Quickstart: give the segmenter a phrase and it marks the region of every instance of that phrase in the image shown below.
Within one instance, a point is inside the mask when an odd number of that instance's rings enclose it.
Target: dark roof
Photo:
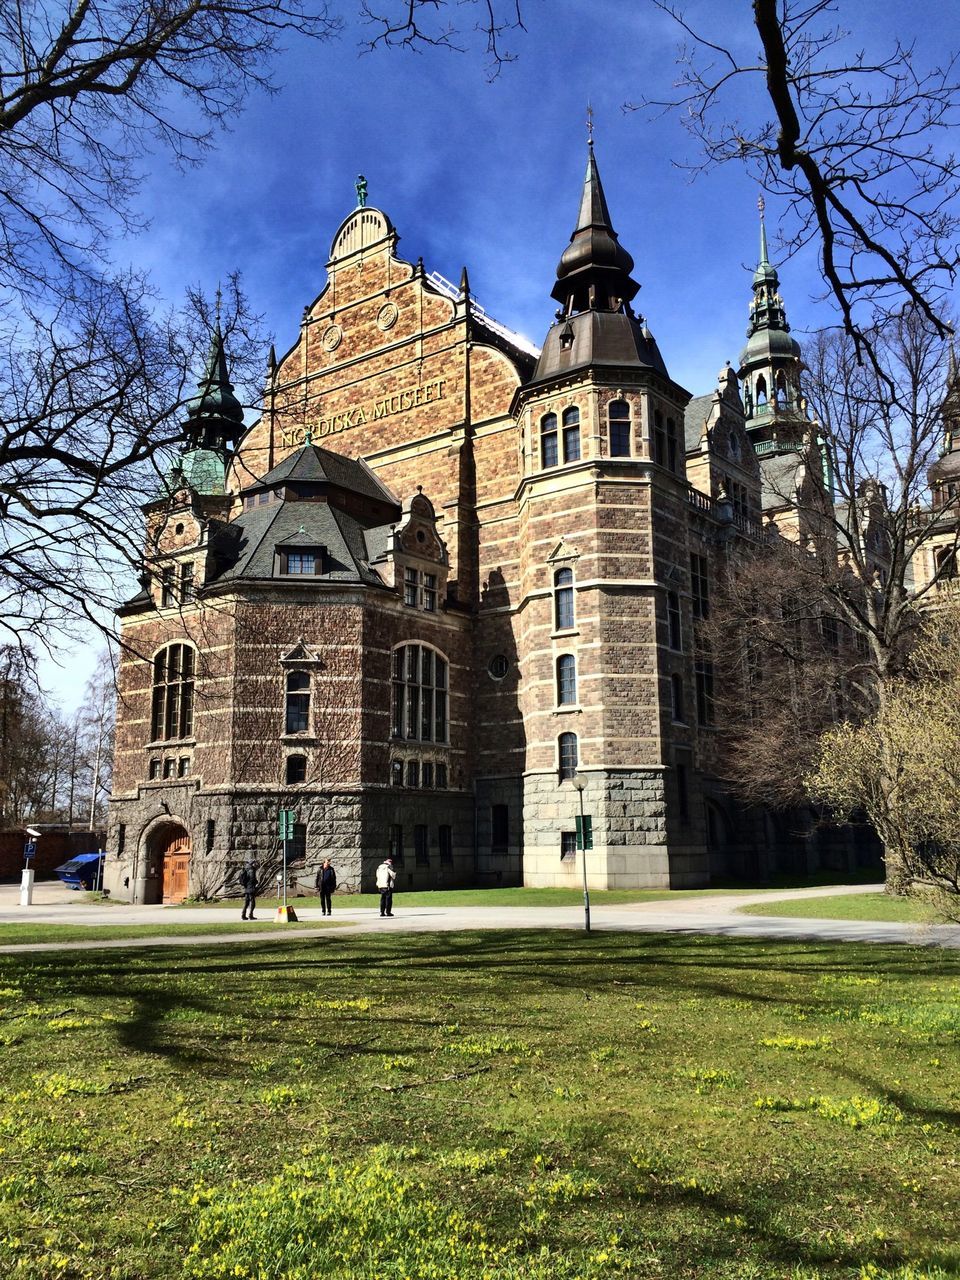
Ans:
[[[698,451],[705,421],[708,416],[715,397],[714,392],[692,398],[685,408],[684,428],[685,432],[685,447],[687,452]]]
[[[345,455],[312,444],[304,446],[284,459],[267,474],[242,491],[246,493],[274,488],[285,483],[305,483],[326,484],[399,506],[397,499],[362,459],[351,459]]]
[[[275,554],[278,547],[325,547],[327,554],[327,571],[312,581],[381,584],[381,578],[368,566],[364,526],[352,516],[325,502],[276,502],[245,511],[228,524],[219,526],[214,541],[214,551],[219,567],[208,580],[212,585],[243,580],[268,580],[276,578]],[[293,579],[305,584],[312,579]]]
[[[561,374],[596,366],[630,367],[651,369],[665,377],[669,376],[655,340],[638,318],[625,312],[594,310],[572,315],[554,324],[548,334],[531,380],[535,383]],[[567,350],[561,346],[561,332],[571,330],[574,339]]]

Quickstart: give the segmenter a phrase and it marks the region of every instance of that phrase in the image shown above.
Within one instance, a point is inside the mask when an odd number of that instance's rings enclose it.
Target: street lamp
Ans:
[[[579,797],[580,821],[580,838],[585,919],[585,932],[591,932],[590,917],[590,906],[587,882],[586,862],[587,826],[584,818],[583,793],[588,781],[578,772],[572,779],[572,786],[577,790]]]

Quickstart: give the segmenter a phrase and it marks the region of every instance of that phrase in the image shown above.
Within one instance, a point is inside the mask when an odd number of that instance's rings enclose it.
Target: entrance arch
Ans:
[[[146,863],[142,901],[148,903],[176,904],[188,897],[192,846],[190,834],[182,824],[175,822],[164,822],[149,833],[146,850]]]

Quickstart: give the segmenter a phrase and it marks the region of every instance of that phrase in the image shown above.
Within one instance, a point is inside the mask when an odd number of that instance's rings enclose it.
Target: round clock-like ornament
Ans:
[[[399,313],[397,305],[392,302],[387,302],[380,308],[377,318],[377,323],[380,330],[386,332],[396,324]]]
[[[321,339],[323,348],[329,352],[333,352],[341,343],[343,336],[343,332],[340,326],[336,324],[331,324],[324,332]]]

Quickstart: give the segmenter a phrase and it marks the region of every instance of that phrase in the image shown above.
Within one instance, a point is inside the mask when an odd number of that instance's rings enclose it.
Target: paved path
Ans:
[[[504,929],[508,930],[583,929],[583,906],[537,907],[403,905],[403,895],[397,894],[395,918],[382,921],[375,907],[351,908],[339,899],[334,920],[338,928],[286,930],[279,924],[276,931],[238,929],[212,935],[183,935],[143,938],[123,938],[123,925],[229,923],[227,908],[182,908],[87,904],[58,884],[38,885],[31,908],[18,906],[19,886],[0,885],[0,923],[60,924],[119,927],[117,939],[0,945],[0,953],[112,948],[257,943],[324,937],[329,938],[373,932],[437,932]],[[707,891],[695,897],[620,905],[592,904],[592,926],[595,931],[629,931],[803,940],[848,941],[960,947],[960,927],[738,915],[737,908],[750,904],[797,898],[811,898],[882,891],[882,885],[855,885],[773,892],[713,895]],[[319,908],[297,909],[304,922],[321,921]],[[264,919],[271,911],[264,899]]]

